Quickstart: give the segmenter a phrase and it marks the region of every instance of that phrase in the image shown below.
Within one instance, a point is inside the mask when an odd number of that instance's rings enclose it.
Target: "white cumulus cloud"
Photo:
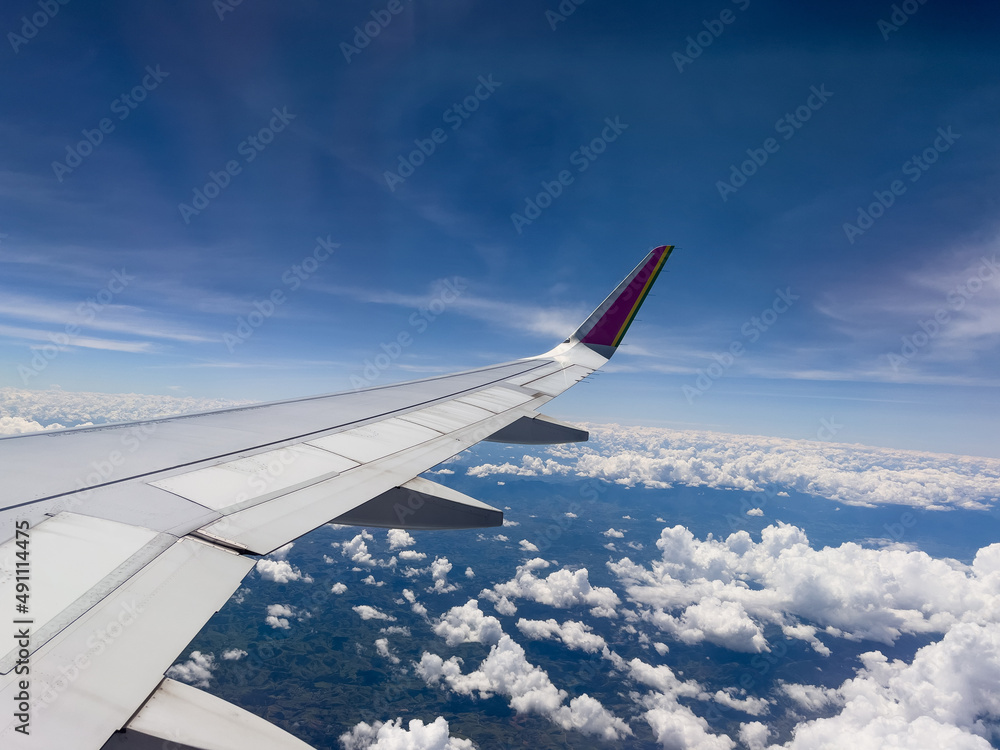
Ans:
[[[770,730],[766,725],[758,721],[754,721],[741,724],[738,734],[740,740],[748,750],[763,750],[767,747]]]
[[[213,671],[217,666],[214,654],[197,651],[192,651],[187,661],[171,666],[166,673],[167,677],[188,683],[203,688],[209,687]]]
[[[636,658],[622,666],[633,680],[652,689],[646,694],[633,693],[632,697],[644,710],[643,717],[649,725],[661,746],[665,748],[694,748],[698,750],[730,750],[736,745],[728,736],[711,733],[708,721],[697,715],[686,705],[679,702],[679,698],[704,698],[704,691],[700,684],[692,680],[682,680],[666,665],[652,666]]]
[[[267,606],[267,615],[264,621],[274,629],[290,629],[289,618],[294,616],[294,609],[288,605],[276,604],[272,604]]]
[[[376,722],[372,725],[362,722],[356,725],[348,732],[341,735],[338,739],[345,750],[475,750],[475,745],[469,740],[450,736],[448,721],[443,716],[426,725],[421,719],[411,719],[404,729],[402,718],[384,722]]]
[[[590,653],[600,652],[607,647],[605,639],[599,635],[593,633],[591,627],[581,622],[567,621],[561,624],[553,619],[543,620],[530,620],[522,618],[517,621],[516,626],[527,638],[534,640],[554,639],[563,642],[568,648],[581,650]]]
[[[495,617],[484,615],[478,606],[477,600],[471,599],[465,605],[453,607],[438,620],[433,629],[436,635],[445,639],[449,646],[455,646],[461,643],[473,642],[491,644],[496,643],[504,633],[499,621]]]
[[[527,661],[524,649],[507,635],[503,635],[477,669],[467,674],[462,673],[461,662],[456,656],[446,660],[439,656],[425,651],[415,666],[417,673],[430,685],[444,684],[458,694],[488,698],[498,694],[507,697],[510,705],[516,712],[541,714],[564,729],[573,729],[611,741],[631,735],[631,730],[625,722],[608,711],[596,700],[586,694],[574,698],[566,704],[567,692],[554,686],[545,671]]]
[[[500,614],[504,615],[511,616],[517,613],[517,606],[505,596],[503,596],[494,601],[494,607]]]
[[[452,570],[453,566],[446,557],[436,558],[431,564],[431,570],[433,585],[428,591],[436,593],[448,593],[457,590],[457,586],[453,584],[449,584],[447,580],[448,573]]]
[[[303,573],[296,567],[290,564],[287,560],[281,559],[275,560],[268,558],[262,558],[256,562],[256,570],[262,579],[279,583],[287,583],[300,580],[309,583],[313,582],[313,578],[307,574]]]
[[[388,639],[384,638],[380,638],[375,641],[376,649],[379,655],[388,660],[393,664],[399,664],[401,660],[399,657],[393,654],[389,646]]]
[[[383,612],[376,608],[369,605],[358,605],[351,608],[364,620],[378,620],[395,621],[396,618]]]
[[[863,667],[854,678],[847,680],[838,690],[842,709],[833,716],[802,723],[794,728],[792,740],[781,746],[787,750],[809,750],[820,747],[946,748],[964,750],[986,750],[991,747],[990,738],[997,738],[1000,721],[1000,693],[996,688],[1000,665],[1000,628],[995,624],[988,626],[970,622],[956,625],[939,641],[920,648],[910,665],[898,660],[892,662],[879,651],[861,654]]]
[[[540,558],[535,558],[519,566],[513,579],[482,591],[480,596],[497,603],[503,596],[508,599],[523,598],[558,608],[564,608],[583,605],[591,607],[592,616],[617,617],[615,609],[621,600],[609,587],[593,587],[590,583],[587,568],[581,568],[576,570],[560,569],[543,578],[539,578],[535,572],[549,567],[550,563]]]
[[[785,636],[808,642],[819,654],[830,654],[818,636],[862,638],[892,644],[903,634],[945,633],[958,622],[990,623],[1000,619],[1000,593],[995,582],[1000,568],[1000,543],[980,550],[971,566],[953,560],[932,558],[924,552],[895,549],[868,549],[852,543],[815,550],[803,531],[795,526],[780,524],[766,527],[757,543],[743,530],[724,539],[697,540],[685,527],[663,528],[657,546],[663,555],[649,566],[637,565],[627,558],[607,565],[625,586],[630,601],[637,605],[641,618],[687,643],[705,640],[742,651],[757,652],[767,650],[762,627],[769,623],[781,626]]]
[[[372,567],[376,564],[368,550],[367,541],[373,541],[374,537],[365,530],[363,530],[350,540],[341,544],[341,550],[343,555],[351,560],[355,565],[365,567]]]
[[[415,593],[409,589],[403,589],[402,594],[405,600],[410,603],[413,612],[422,617],[426,617],[427,613],[427,607],[418,601],[417,601]]]
[[[417,542],[408,532],[402,529],[390,529],[386,532],[390,550],[402,549],[413,545]]]

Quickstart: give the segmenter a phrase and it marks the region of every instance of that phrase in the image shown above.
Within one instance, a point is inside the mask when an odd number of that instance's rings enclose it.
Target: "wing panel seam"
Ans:
[[[222,458],[295,441],[300,442],[310,437],[337,429],[358,426],[371,421],[387,418],[404,410],[397,410],[375,415],[333,427],[302,434],[229,452],[130,476],[80,489],[73,490],[6,506],[2,510],[6,511],[75,494],[82,491],[92,491],[100,488],[157,475],[165,472],[196,465]],[[459,395],[477,391],[503,382],[508,378],[502,378],[459,391],[446,397],[441,397],[403,407],[408,411],[454,399]],[[525,374],[549,363],[544,362],[519,374]]]

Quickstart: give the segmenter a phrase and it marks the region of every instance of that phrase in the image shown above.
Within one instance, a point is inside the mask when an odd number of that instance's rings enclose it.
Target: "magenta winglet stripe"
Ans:
[[[673,246],[661,246],[652,251],[649,258],[635,274],[631,281],[609,308],[581,341],[586,344],[617,346],[620,342],[651,287]]]

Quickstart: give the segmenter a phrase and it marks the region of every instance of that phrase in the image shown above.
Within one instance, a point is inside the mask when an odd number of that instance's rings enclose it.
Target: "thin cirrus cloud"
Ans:
[[[129,341],[81,336],[67,337],[64,343],[53,331],[0,324],[0,337],[21,341],[36,342],[43,342],[48,346],[52,346],[62,349],[74,346],[90,349],[135,353],[148,353],[156,350],[156,345],[151,342],[141,341]]]
[[[540,337],[563,338],[572,332],[584,319],[589,311],[582,305],[567,307],[547,307],[526,303],[517,303],[486,298],[469,291],[444,296],[446,291],[445,280],[438,280],[426,294],[403,293],[360,289],[318,284],[315,288],[319,291],[341,296],[347,296],[362,302],[408,308],[414,310],[425,309],[436,303],[445,309],[473,319],[503,326]],[[468,286],[468,281],[460,280],[462,285]]]
[[[0,325],[0,336],[73,346],[135,352],[149,352],[154,350],[151,343],[134,339],[157,339],[190,344],[219,340],[219,335],[208,335],[194,329],[165,322],[161,318],[135,306],[110,303],[102,304],[95,302],[88,306],[88,299],[94,301],[94,294],[75,303],[25,295],[5,295],[0,304],[0,319],[51,326],[46,329],[29,328],[13,325]],[[70,333],[69,327],[90,334],[96,332],[125,335],[126,339],[109,339]]]
[[[924,262],[918,267],[829,287],[816,300],[815,307],[833,335],[827,356],[840,357],[849,368],[868,367],[881,379],[903,382],[953,382],[958,385],[973,382],[976,378],[993,380],[1000,349],[1000,263],[994,242],[984,247],[958,249],[943,261]],[[850,346],[837,345],[837,336],[850,342]],[[889,359],[892,353],[903,359]]]

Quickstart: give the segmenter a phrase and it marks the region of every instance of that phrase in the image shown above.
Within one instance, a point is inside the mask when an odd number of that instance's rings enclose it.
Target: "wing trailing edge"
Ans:
[[[366,527],[436,530],[453,529],[486,528],[503,525],[503,512],[458,491],[423,478],[417,477],[402,485],[389,490],[333,519],[332,523]]]
[[[130,720],[123,730],[115,732],[101,750],[160,750],[165,747],[183,750],[316,750],[309,745],[264,719],[206,692],[166,677],[156,690]]]
[[[574,426],[560,421],[546,415],[539,414],[532,416],[524,416],[493,434],[485,438],[485,442],[526,445],[548,445],[578,442],[586,442],[589,438],[589,433]]]

